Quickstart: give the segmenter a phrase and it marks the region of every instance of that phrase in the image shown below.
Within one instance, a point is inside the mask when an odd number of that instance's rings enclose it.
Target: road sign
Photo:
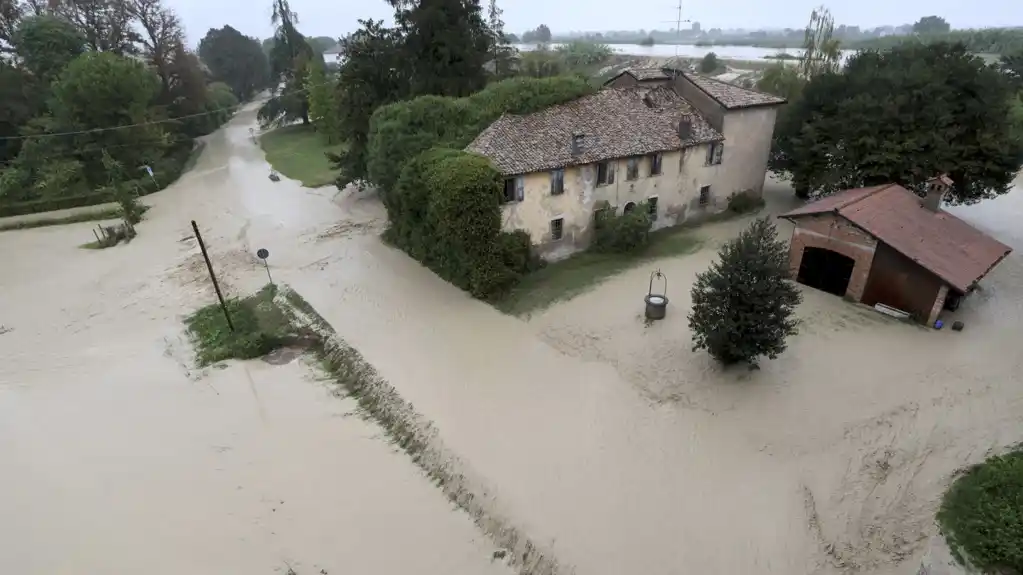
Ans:
[[[267,249],[261,248],[257,250],[257,257],[263,260],[266,260],[269,256],[269,252]]]

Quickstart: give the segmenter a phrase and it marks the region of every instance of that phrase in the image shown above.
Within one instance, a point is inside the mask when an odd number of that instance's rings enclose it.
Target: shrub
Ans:
[[[764,206],[764,202],[762,198],[756,196],[750,191],[742,191],[731,194],[728,199],[728,210],[734,213],[741,214],[749,213],[758,210]]]
[[[704,56],[699,65],[699,70],[701,73],[708,74],[713,72],[720,66],[717,56],[714,52],[710,52]]]
[[[593,89],[586,81],[575,77],[558,77],[544,79],[514,78],[491,84],[483,90],[465,98],[453,98],[429,95],[380,107],[372,114],[368,139],[366,164],[370,180],[384,190],[389,190],[396,185],[405,165],[418,155],[433,147],[464,148],[481,132],[504,113],[527,114],[592,93]]]
[[[693,308],[688,318],[694,341],[693,350],[705,349],[716,359],[726,365],[744,361],[755,367],[757,358],[764,355],[773,359],[785,350],[787,337],[796,333],[797,322],[793,317],[795,307],[801,300],[801,293],[788,280],[788,247],[777,239],[776,227],[766,217],[755,221],[736,238],[725,244],[719,251],[719,259],[706,271],[698,275],[692,290]]]
[[[647,208],[647,204],[644,202],[637,205],[631,212],[620,215],[614,215],[604,211],[595,225],[595,235],[593,243],[593,250],[602,253],[634,253],[646,247],[649,242],[649,233],[652,223]]]
[[[994,457],[982,464],[975,466],[955,481],[944,497],[937,518],[952,551],[961,560],[966,559],[984,573],[1023,574],[1023,450],[1005,455]]]
[[[82,194],[55,198],[4,204],[0,204],[0,217],[17,216],[101,204],[113,201],[112,195],[107,192]]]

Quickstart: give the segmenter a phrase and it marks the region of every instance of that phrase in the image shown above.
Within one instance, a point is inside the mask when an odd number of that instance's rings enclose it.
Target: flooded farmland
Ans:
[[[195,371],[180,319],[213,299],[189,224],[197,220],[227,292],[240,296],[260,287],[266,276],[253,254],[266,247],[275,280],[292,285],[425,418],[473,478],[492,515],[504,517],[562,565],[562,572],[589,575],[704,573],[916,573],[939,497],[954,469],[1023,438],[1023,393],[1013,375],[1021,372],[1023,265],[1014,253],[956,315],[967,324],[963,333],[937,332],[895,323],[821,293],[807,290],[801,332],[785,355],[756,372],[723,372],[691,348],[685,320],[690,282],[714,257],[715,245],[741,229],[738,221],[702,228],[705,250],[637,268],[523,322],[473,300],[378,239],[384,212],[372,196],[269,182],[261,151],[247,137],[255,112],[248,108],[209,139],[196,168],[171,188],[145,199],[153,206],[131,245],[96,252],[76,248],[90,239],[89,224],[2,233],[5,271],[0,282],[0,413],[0,568],[18,573],[287,573],[473,574],[510,573],[489,541],[374,424],[358,417],[352,400],[338,399],[302,360],[278,366],[256,361]],[[1022,250],[1023,198],[1018,193],[957,212]],[[660,267],[670,280],[668,319],[647,328],[640,317],[651,267]],[[790,196],[772,187],[781,204]]]

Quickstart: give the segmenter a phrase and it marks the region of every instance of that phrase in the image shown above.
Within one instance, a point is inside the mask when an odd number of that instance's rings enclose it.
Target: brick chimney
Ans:
[[[953,182],[947,175],[943,174],[939,176],[931,179],[926,182],[926,194],[921,203],[923,207],[933,212],[939,212],[942,202]]]

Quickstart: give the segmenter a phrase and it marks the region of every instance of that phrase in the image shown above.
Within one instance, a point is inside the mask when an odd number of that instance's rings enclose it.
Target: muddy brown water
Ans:
[[[953,470],[1023,438],[1023,389],[1019,388],[1023,263],[1012,255],[956,315],[967,323],[964,333],[939,332],[895,323],[810,289],[802,306],[803,329],[786,354],[757,372],[723,372],[691,348],[685,318],[690,281],[714,258],[713,246],[741,229],[742,221],[702,228],[707,250],[628,271],[591,291],[522,322],[476,302],[377,239],[384,213],[372,196],[269,182],[261,151],[247,139],[255,114],[250,107],[210,139],[195,169],[174,186],[145,200],[153,205],[134,243],[88,253],[74,247],[89,240],[89,223],[0,234],[5,267],[0,284],[0,415],[0,566],[5,573],[252,572],[295,572],[496,573],[509,570],[491,559],[493,547],[372,424],[351,415],[355,404],[334,397],[302,361],[236,363],[226,369],[194,370],[180,318],[213,298],[188,222],[197,219],[228,293],[245,294],[266,281],[254,250],[267,247],[275,280],[293,285],[418,411],[434,423],[447,446],[471,468],[499,512],[576,573],[914,573],[933,527],[935,505]],[[1022,250],[1023,199],[1018,193],[957,211]],[[667,319],[647,328],[641,318],[649,271],[657,265],[669,276]],[[773,208],[780,209],[790,196],[774,185]]]

